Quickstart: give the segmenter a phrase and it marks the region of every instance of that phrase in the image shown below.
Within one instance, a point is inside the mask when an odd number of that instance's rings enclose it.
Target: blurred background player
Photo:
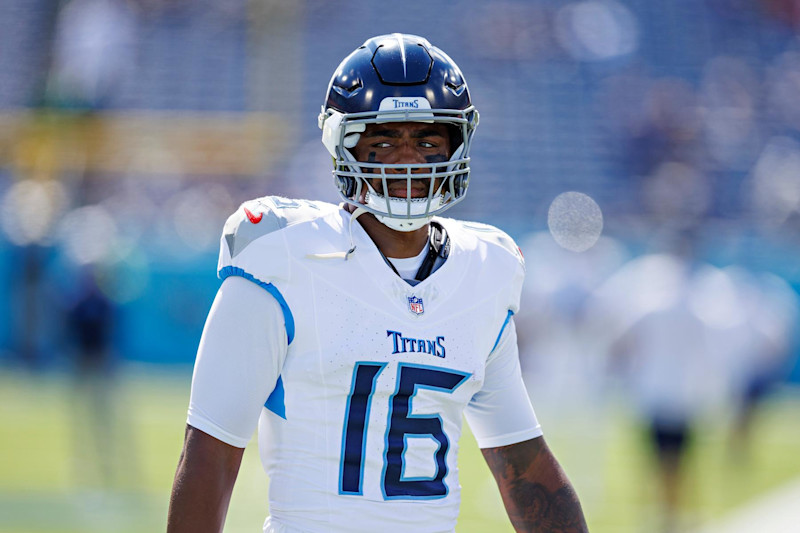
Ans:
[[[96,484],[101,487],[109,488],[118,484],[120,471],[125,467],[120,461],[119,450],[123,447],[119,429],[122,425],[117,407],[116,375],[119,362],[116,357],[113,345],[114,324],[116,311],[113,304],[98,286],[95,272],[88,269],[81,273],[73,300],[67,304],[65,324],[74,356],[74,402],[72,406],[75,432],[74,440],[76,477],[85,485]]]
[[[627,272],[619,275],[625,285],[624,292],[630,295],[626,303],[618,292],[616,302],[608,305],[629,305],[630,320],[612,346],[610,364],[623,378],[652,453],[660,506],[660,531],[668,532],[683,531],[679,515],[686,473],[686,455],[700,414],[707,410],[718,368],[713,365],[714,351],[709,341],[709,325],[694,311],[692,299],[696,286],[696,272],[701,267],[697,259],[697,244],[691,230],[669,230],[657,246],[657,252],[626,266]],[[623,312],[612,314],[608,316],[624,316]]]

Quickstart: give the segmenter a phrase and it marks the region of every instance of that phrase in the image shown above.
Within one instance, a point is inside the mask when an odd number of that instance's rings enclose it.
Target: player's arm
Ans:
[[[516,531],[557,533],[562,532],[586,532],[587,528],[578,498],[564,472],[546,444],[522,378],[518,352],[515,325],[512,318],[505,326],[495,347],[487,362],[483,388],[475,395],[465,411],[466,417],[485,459],[497,482],[507,513]]]
[[[218,532],[222,529],[244,449],[253,435],[266,400],[274,388],[284,361],[288,343],[283,311],[275,298],[257,284],[238,276],[232,276],[224,280],[209,313],[201,339],[194,370],[184,444],[173,486],[168,517],[168,532]]]
[[[216,533],[222,531],[232,492],[243,455],[244,449],[229,445],[187,424],[184,444],[173,486],[170,501],[167,525],[167,533]]]
[[[524,532],[573,533],[587,532],[588,529],[578,497],[569,480],[545,442],[543,437],[539,437],[511,445],[482,449],[482,453],[498,485],[504,505],[515,531]]]

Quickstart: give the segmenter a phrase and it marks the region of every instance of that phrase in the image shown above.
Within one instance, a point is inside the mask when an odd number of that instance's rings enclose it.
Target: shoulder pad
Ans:
[[[235,257],[252,242],[258,238],[296,223],[314,219],[336,207],[331,204],[304,200],[297,200],[271,196],[248,201],[241,205],[239,209],[229,217],[224,226],[223,235],[224,241],[227,245],[231,258]]]
[[[491,225],[475,222],[461,222],[462,227],[481,241],[500,247],[512,255],[524,266],[524,259],[521,250],[513,239],[507,234],[501,230]]]

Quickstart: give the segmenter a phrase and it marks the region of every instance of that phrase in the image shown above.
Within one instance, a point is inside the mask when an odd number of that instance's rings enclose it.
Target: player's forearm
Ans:
[[[570,482],[542,438],[534,439],[513,445],[481,450],[497,482],[507,513],[515,530],[519,532],[577,533],[586,533],[588,529],[578,497]]]
[[[507,493],[503,498],[507,513],[515,531],[530,533],[584,533],[588,530],[579,500],[574,490],[568,481],[554,490],[548,489],[541,483],[518,480],[509,486]]]
[[[222,531],[228,507],[228,499],[220,495],[218,491],[209,491],[197,477],[187,474],[182,464],[177,473],[171,497],[167,523],[167,533],[180,533],[199,532],[218,533]]]
[[[243,451],[223,443],[188,425],[186,439],[174,482],[170,502],[167,524],[167,533],[217,533],[222,531]]]

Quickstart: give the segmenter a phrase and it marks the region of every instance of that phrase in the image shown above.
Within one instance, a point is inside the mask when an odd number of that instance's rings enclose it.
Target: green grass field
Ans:
[[[7,371],[0,373],[0,533],[163,532],[171,483],[182,442],[190,375],[190,369],[173,375],[136,371],[114,385],[112,396],[97,392],[102,410],[93,414],[88,409],[90,393],[77,394],[69,380],[50,376],[42,377]],[[582,500],[593,533],[654,531],[657,506],[647,452],[630,416],[624,408],[596,406],[580,410],[579,416],[561,412],[548,416],[548,405],[536,406],[549,443],[570,476]],[[686,520],[695,525],[706,523],[753,498],[800,475],[800,400],[786,396],[765,406],[757,419],[749,454],[735,459],[729,452],[725,423],[709,423],[694,441],[689,459],[690,475],[685,488]],[[492,479],[470,434],[462,437],[460,465],[463,497],[458,533],[511,531]],[[258,532],[267,512],[267,481],[261,469],[254,440],[247,450],[228,516],[226,532]]]

